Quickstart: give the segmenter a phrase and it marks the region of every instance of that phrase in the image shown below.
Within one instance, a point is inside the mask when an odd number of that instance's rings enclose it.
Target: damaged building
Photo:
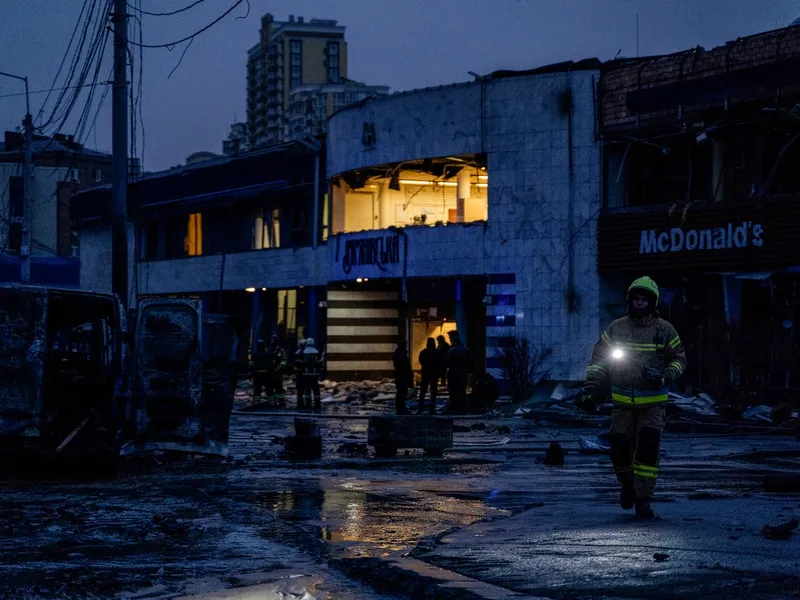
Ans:
[[[600,88],[604,165],[604,210],[599,223],[599,268],[602,280],[604,320],[619,313],[627,280],[647,272],[663,287],[662,314],[677,326],[689,354],[689,368],[683,383],[691,388],[711,390],[716,398],[746,397],[748,403],[798,386],[796,329],[798,260],[794,236],[800,224],[797,204],[800,182],[796,164],[800,157],[800,80],[796,74],[800,59],[800,27],[790,27],[735,40],[707,51],[700,47],[668,55],[616,61],[605,66]]]
[[[468,83],[396,94],[344,108],[331,117],[324,146],[299,141],[151,175],[130,185],[132,288],[141,296],[191,296],[203,300],[204,309],[241,316],[249,343],[277,332],[291,351],[298,338],[311,335],[326,353],[329,379],[371,379],[393,375],[391,354],[399,340],[407,340],[414,361],[427,340],[457,328],[473,353],[475,370],[501,377],[496,350],[512,336],[526,336],[534,346],[553,348],[552,374],[559,379],[579,379],[601,325],[596,250],[596,216],[601,204],[601,159],[598,128],[600,61],[568,62],[525,72],[498,72]],[[75,196],[72,213],[81,232],[81,255],[95,257],[81,269],[81,286],[100,291],[111,289],[108,271],[110,188],[99,188]]]

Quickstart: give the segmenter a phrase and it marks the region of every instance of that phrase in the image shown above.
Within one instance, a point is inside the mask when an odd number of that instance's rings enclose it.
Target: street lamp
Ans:
[[[23,148],[24,152],[23,167],[23,210],[22,237],[20,250],[21,262],[21,279],[24,284],[30,282],[31,226],[30,196],[32,184],[32,145],[33,125],[30,111],[28,78],[0,71],[0,75],[25,82],[26,114],[23,122],[24,134],[24,141]]]

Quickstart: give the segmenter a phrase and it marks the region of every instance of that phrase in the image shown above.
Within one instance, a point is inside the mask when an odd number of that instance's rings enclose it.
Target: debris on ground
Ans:
[[[471,430],[474,431],[484,431],[486,430],[486,426],[484,423],[480,422],[479,423],[475,423],[471,425]]]
[[[610,445],[609,445],[598,437],[594,441],[587,438],[579,438],[579,452],[582,454],[606,454],[610,452]]]
[[[296,417],[294,420],[295,436],[288,436],[284,439],[286,453],[296,458],[311,459],[317,459],[321,458],[322,452],[322,438],[319,426],[315,420],[311,419]]]
[[[743,418],[747,420],[758,421],[762,421],[772,423],[772,408],[765,405],[758,405],[745,409],[743,413]]]
[[[453,432],[456,433],[467,433],[472,431],[470,427],[462,425],[454,424],[453,427]]]
[[[707,417],[719,417],[716,408],[716,403],[712,397],[706,393],[702,393],[695,396],[685,396],[681,394],[670,392],[669,399],[673,406],[680,408],[681,411]]]
[[[670,557],[670,555],[665,553],[655,553],[653,556],[656,562],[663,562],[667,561]]]
[[[781,541],[786,541],[790,539],[800,524],[797,519],[792,519],[792,520],[777,526],[764,525],[762,532],[765,539]]]
[[[500,425],[495,431],[499,434],[509,434],[511,433],[511,429],[509,426],[505,425]]]
[[[775,473],[764,476],[763,481],[763,485],[766,492],[771,493],[796,493],[800,492],[800,475],[789,473]]]
[[[479,442],[471,442],[455,445],[449,450],[456,451],[462,451],[479,450],[507,445],[510,441],[511,438],[505,437],[497,441]]]
[[[337,450],[338,453],[360,455],[366,456],[368,453],[368,447],[366,443],[358,442],[347,442],[339,446]]]
[[[537,462],[546,464],[552,466],[563,466],[565,463],[565,456],[567,453],[558,442],[551,442],[551,443],[543,458],[538,458]]]

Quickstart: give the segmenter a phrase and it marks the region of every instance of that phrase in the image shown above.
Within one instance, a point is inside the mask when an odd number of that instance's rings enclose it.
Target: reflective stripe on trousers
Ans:
[[[627,405],[625,406],[665,403],[668,401],[668,388],[666,387],[655,389],[636,390],[632,388],[627,388],[619,386],[612,386],[612,402],[616,404]]]

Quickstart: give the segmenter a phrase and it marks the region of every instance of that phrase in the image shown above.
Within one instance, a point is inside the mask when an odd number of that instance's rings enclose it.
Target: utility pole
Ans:
[[[128,143],[128,125],[127,34],[127,0],[114,0],[113,24],[114,34],[114,57],[112,107],[112,152],[113,168],[112,191],[112,292],[119,296],[124,306],[128,308],[128,254],[127,221]]]
[[[26,115],[23,121],[24,134],[23,149],[23,201],[22,236],[20,249],[21,267],[21,282],[30,283],[31,231],[31,201],[30,197],[32,185],[32,148],[33,126],[32,117],[30,113],[28,78],[0,71],[0,75],[23,81],[25,85],[26,107]]]

